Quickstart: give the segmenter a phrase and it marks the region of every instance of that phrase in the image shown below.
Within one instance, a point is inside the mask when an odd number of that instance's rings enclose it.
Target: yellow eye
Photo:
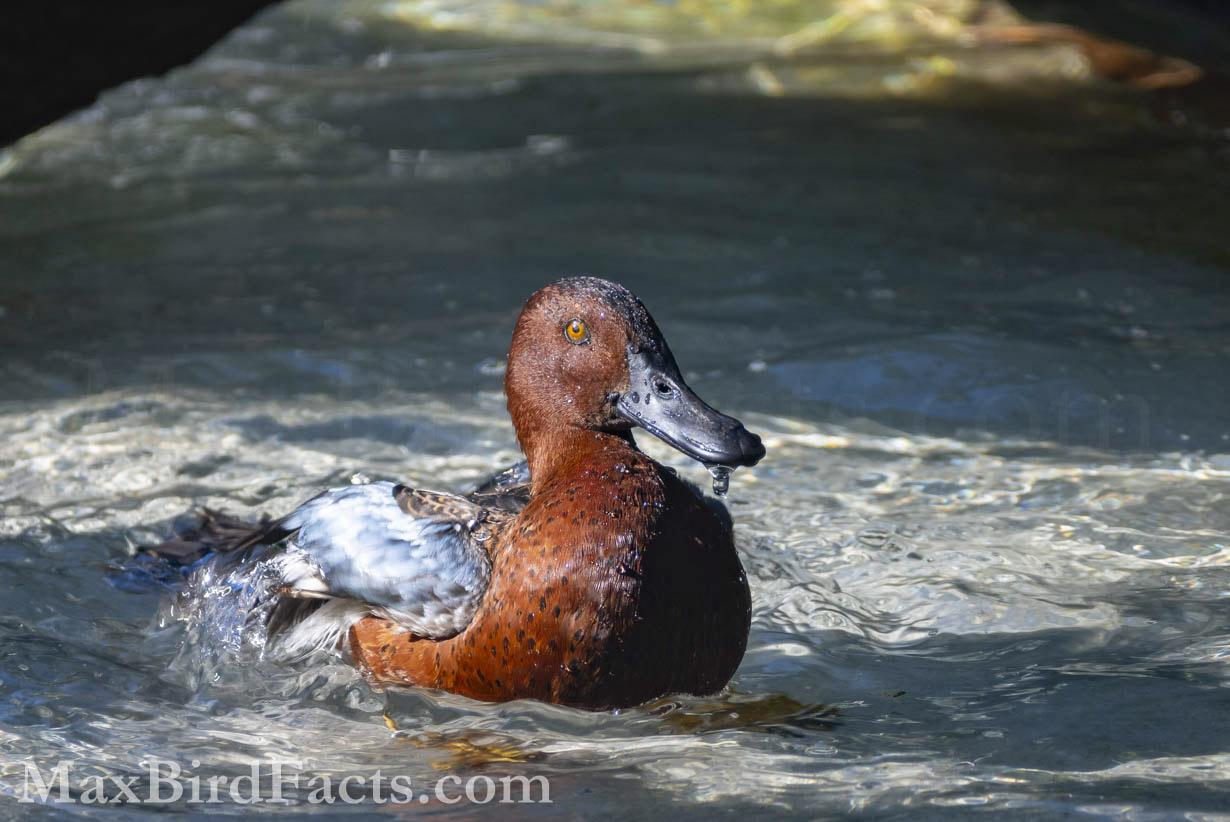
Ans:
[[[574,318],[565,325],[565,335],[570,342],[574,344],[582,344],[588,342],[590,337],[588,328],[582,320]]]

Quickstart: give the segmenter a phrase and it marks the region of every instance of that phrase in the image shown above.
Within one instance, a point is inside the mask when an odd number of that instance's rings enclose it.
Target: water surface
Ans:
[[[97,105],[22,141],[0,157],[0,799],[9,817],[141,816],[151,810],[17,804],[25,763],[73,760],[78,774],[138,775],[152,756],[204,775],[237,776],[275,756],[299,762],[305,774],[549,775],[555,805],[516,807],[516,815],[818,817],[855,809],[872,818],[937,818],[997,811],[1039,817],[1207,818],[1230,811],[1227,703],[1230,424],[1227,420],[1226,168],[1212,136],[1159,123],[1141,96],[1087,79],[1066,51],[1017,49],[1001,54],[916,38],[894,51],[854,41],[829,51],[774,52],[775,21],[708,41],[690,29],[650,42],[630,23],[616,39],[545,26],[437,30],[382,3],[288,4],[259,17],[190,67],[108,92]],[[500,394],[504,352],[519,305],[539,285],[576,272],[619,279],[647,301],[697,392],[765,436],[769,459],[732,476],[728,500],[753,589],[754,621],[748,653],[728,692],[600,715],[531,703],[491,706],[417,689],[372,690],[346,664],[276,665],[223,641],[217,625],[172,620],[158,592],[131,593],[104,582],[104,567],[165,532],[180,513],[202,503],[253,517],[280,514],[327,485],[373,478],[454,490],[519,457]],[[213,807],[235,813],[404,815],[414,807],[311,805],[301,793],[293,806]],[[707,486],[704,468],[642,437],[650,453]],[[469,818],[475,806],[428,803],[424,811]]]

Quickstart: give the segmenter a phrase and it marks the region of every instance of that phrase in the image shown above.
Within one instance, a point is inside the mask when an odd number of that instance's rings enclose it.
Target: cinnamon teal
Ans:
[[[343,647],[373,682],[438,688],[488,702],[528,698],[592,709],[632,706],[669,693],[711,694],[726,685],[744,655],[750,624],[750,593],[724,509],[638,449],[630,430],[636,425],[707,466],[754,466],[765,454],[764,446],[740,422],[709,407],[687,386],[659,329],[641,302],[625,288],[599,278],[564,279],[531,295],[515,326],[505,378],[508,411],[527,461],[499,473],[467,496],[425,491],[383,481],[328,490],[277,521],[256,527],[208,511],[197,531],[152,549],[180,562],[258,563],[276,577],[268,637],[288,653]]]

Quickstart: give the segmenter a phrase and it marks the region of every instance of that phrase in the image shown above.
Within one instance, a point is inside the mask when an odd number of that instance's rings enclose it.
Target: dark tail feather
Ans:
[[[271,521],[267,517],[259,523],[248,522],[206,507],[198,512],[181,518],[175,524],[172,538],[158,544],[141,546],[134,555],[124,560],[107,564],[106,578],[115,587],[134,593],[145,593],[179,589],[193,568],[202,560],[212,556],[222,558],[222,567],[244,561],[258,548],[276,544],[290,535],[291,531],[282,526],[282,520]]]
[[[177,527],[172,538],[156,545],[140,547],[140,551],[183,565],[190,565],[210,554],[229,554],[240,552],[234,559],[244,559],[256,547],[275,544],[290,535],[291,531],[282,526],[282,520],[271,521],[267,518],[258,524],[246,521],[209,508],[203,508],[197,520]]]
[[[327,599],[311,598],[302,598],[291,596],[281,596],[269,613],[266,624],[268,638],[272,639],[292,628],[312,614],[328,601]]]

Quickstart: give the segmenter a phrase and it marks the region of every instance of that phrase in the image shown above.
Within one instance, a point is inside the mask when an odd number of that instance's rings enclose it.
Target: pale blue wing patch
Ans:
[[[332,489],[311,500],[282,520],[285,528],[293,531],[284,554],[276,560],[276,570],[287,593],[293,596],[322,597],[355,601],[344,608],[350,623],[368,614],[384,617],[419,636],[438,639],[455,635],[469,624],[490,578],[490,559],[482,543],[490,537],[492,518],[488,511],[462,497],[413,490],[384,481],[369,484]],[[339,604],[328,611],[341,611]]]

